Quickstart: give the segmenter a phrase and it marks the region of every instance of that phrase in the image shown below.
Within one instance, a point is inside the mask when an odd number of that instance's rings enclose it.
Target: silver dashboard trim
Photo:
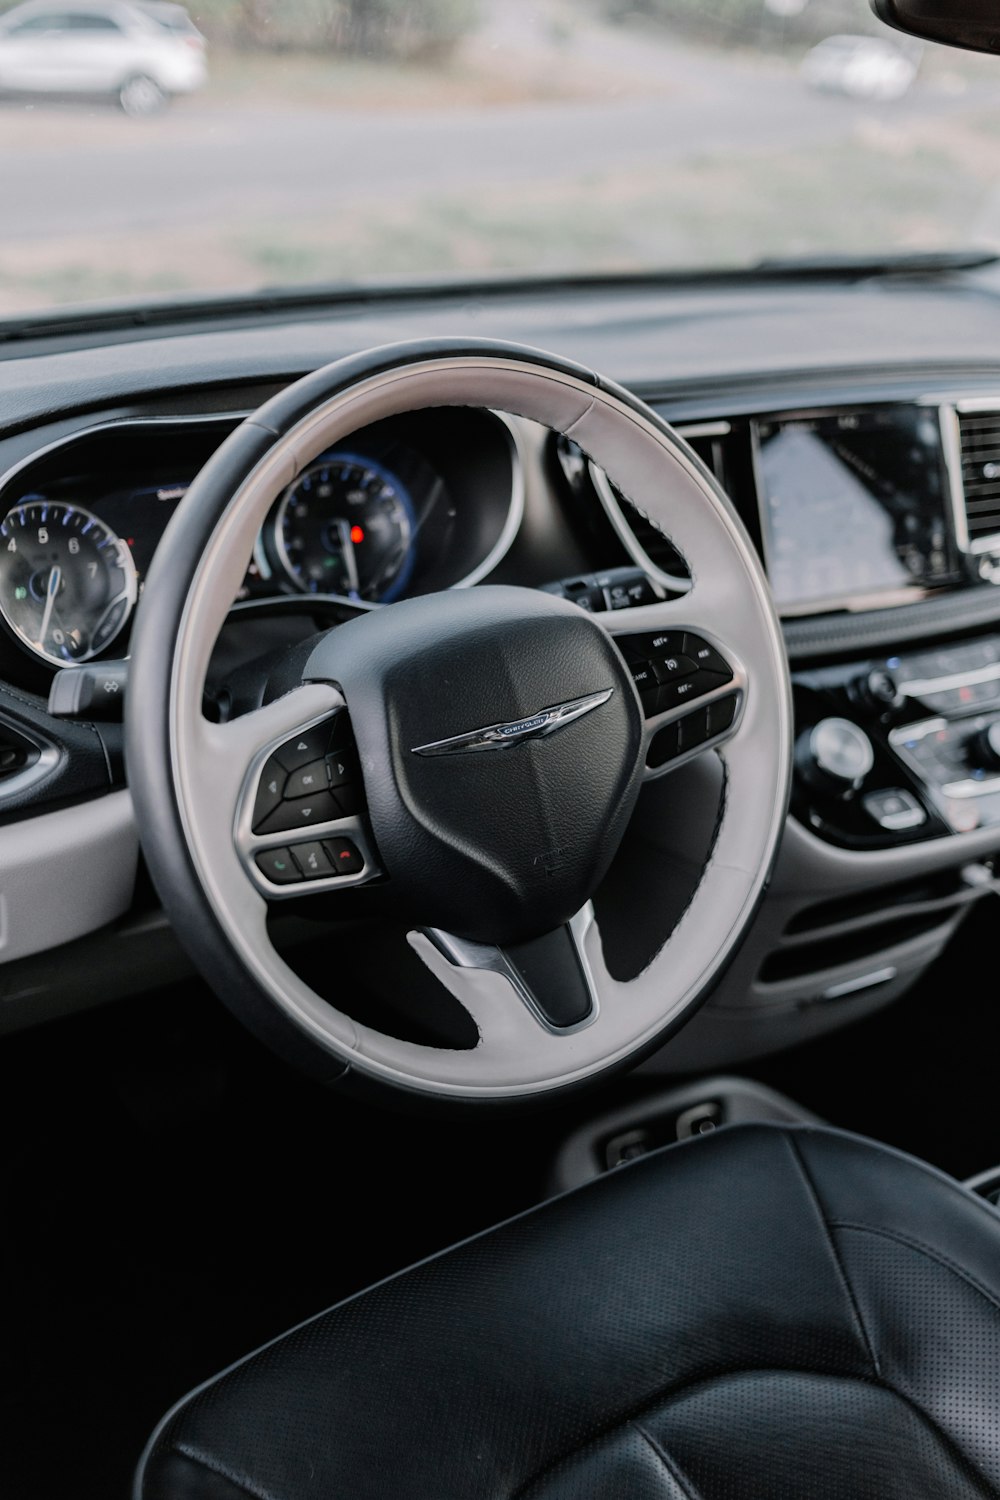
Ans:
[[[972,541],[969,537],[965,493],[962,472],[962,454],[959,418],[960,414],[993,411],[1000,415],[1000,395],[965,396],[944,394],[924,397],[915,401],[917,405],[938,407],[955,529],[956,542],[963,553],[973,556],[1000,550],[1000,531]]]
[[[19,771],[0,781],[0,808],[7,801],[24,795],[35,785],[43,780],[58,766],[60,759],[60,752],[54,745],[38,736],[33,729],[30,733],[19,726],[17,733],[25,739],[30,739],[39,752],[37,759]]]
[[[932,694],[951,690],[967,685],[972,685],[1000,679],[1000,662],[967,671],[929,679],[909,679],[899,683],[899,692],[905,697],[922,697]]]
[[[511,460],[511,493],[507,516],[497,540],[485,558],[467,575],[450,587],[456,588],[471,587],[489,575],[508,553],[519,531],[524,517],[526,492],[524,462],[520,436],[515,422],[505,413],[488,408],[490,413],[506,431]]]

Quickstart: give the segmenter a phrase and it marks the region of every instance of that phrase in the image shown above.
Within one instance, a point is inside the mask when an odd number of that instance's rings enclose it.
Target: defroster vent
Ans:
[[[985,411],[962,411],[958,416],[961,445],[961,465],[969,541],[973,545],[1000,535],[1000,409]]]

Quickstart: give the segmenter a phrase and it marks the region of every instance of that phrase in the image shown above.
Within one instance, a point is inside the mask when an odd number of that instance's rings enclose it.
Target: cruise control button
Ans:
[[[656,700],[656,713],[663,713],[684,703],[694,700],[704,688],[698,686],[698,673],[691,676],[678,681],[667,683],[659,688]]]
[[[659,632],[645,638],[646,654],[652,656],[684,655],[684,635],[678,631]]]
[[[255,858],[256,866],[264,876],[275,884],[282,885],[300,882],[302,877],[292,858],[290,851],[286,848],[274,848],[258,853]]]
[[[252,818],[252,825],[254,832],[258,832],[266,818],[280,803],[286,778],[286,771],[276,756],[272,755],[265,764],[261,772]]]
[[[339,808],[329,792],[323,791],[314,796],[309,796],[292,801],[285,801],[267,818],[259,831],[266,833],[292,830],[336,820],[341,816]]]
[[[641,661],[631,664],[630,668],[632,679],[638,691],[642,694],[656,689],[657,683],[652,666],[648,661]]]
[[[360,872],[364,866],[364,859],[354,843],[348,839],[331,839],[324,842],[324,848],[332,863],[334,874],[347,875]]]
[[[692,675],[698,670],[694,661],[682,654],[667,653],[653,658],[652,667],[658,683],[662,685],[673,682]]]
[[[293,845],[292,852],[294,859],[307,880],[329,877],[336,873],[321,843],[317,841]]]
[[[288,777],[284,790],[284,800],[296,799],[311,796],[321,791],[327,791],[327,778],[325,762],[321,759],[307,763]]]
[[[727,681],[733,677],[732,669],[719,652],[696,634],[686,633],[684,640],[684,653],[692,659],[698,667],[723,676]]]

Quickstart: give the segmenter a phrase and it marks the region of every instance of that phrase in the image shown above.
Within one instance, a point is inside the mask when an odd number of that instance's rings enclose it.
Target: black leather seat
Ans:
[[[849,1136],[819,1129],[755,1126],[732,1129],[659,1153],[433,1258],[316,1317],[187,1397],[160,1425],[140,1466],[135,1493],[144,1500],[591,1500],[918,1500],[1000,1495],[1000,1214],[924,1164]]]

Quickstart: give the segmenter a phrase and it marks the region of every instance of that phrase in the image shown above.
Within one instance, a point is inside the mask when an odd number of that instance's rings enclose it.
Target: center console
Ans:
[[[942,646],[895,653],[793,674],[797,731],[794,809],[800,820],[831,841],[850,848],[879,847],[1000,825],[1000,632]]]

